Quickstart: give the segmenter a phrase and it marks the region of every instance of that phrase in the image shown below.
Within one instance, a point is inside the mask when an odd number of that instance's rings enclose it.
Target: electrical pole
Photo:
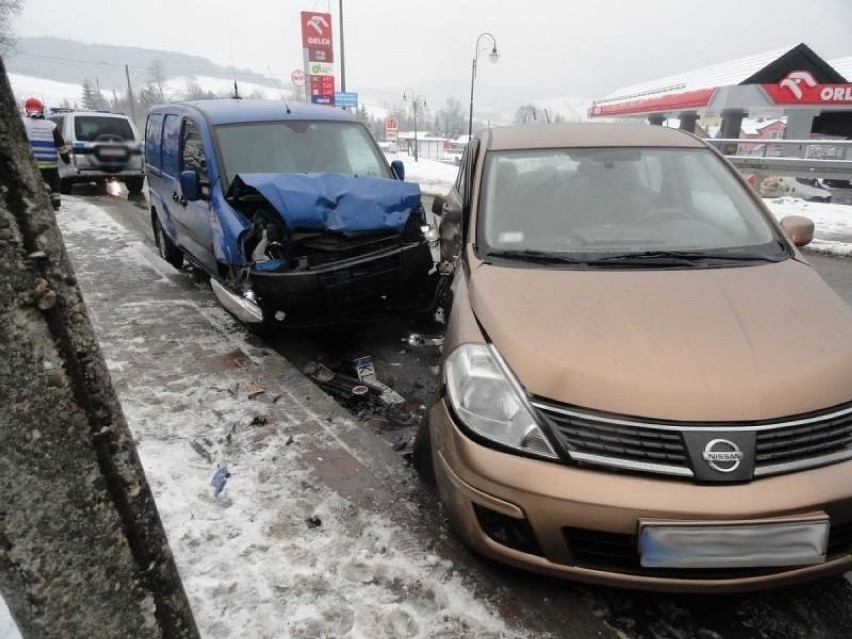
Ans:
[[[128,100],[130,105],[131,117],[134,123],[136,122],[134,104],[134,99],[133,97],[128,65],[125,65],[125,69],[127,82],[128,94]]]

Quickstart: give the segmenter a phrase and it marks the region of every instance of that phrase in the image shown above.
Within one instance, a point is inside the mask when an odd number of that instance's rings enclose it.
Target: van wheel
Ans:
[[[68,179],[60,179],[60,193],[66,195],[70,194],[73,186],[72,182]]]
[[[183,264],[184,258],[183,254],[168,237],[165,233],[159,220],[155,212],[152,216],[152,229],[160,257],[179,270]]]
[[[135,195],[141,193],[143,188],[144,178],[142,177],[134,176],[125,178],[125,184],[129,194]]]
[[[412,464],[416,471],[423,481],[431,485],[436,485],[436,479],[434,470],[432,449],[429,429],[428,418],[424,418],[421,422],[418,428],[412,450]]]

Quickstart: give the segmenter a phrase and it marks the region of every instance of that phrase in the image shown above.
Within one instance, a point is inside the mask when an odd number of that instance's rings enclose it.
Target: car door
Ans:
[[[179,204],[182,208],[182,223],[185,233],[185,242],[192,253],[210,272],[215,272],[216,266],[212,240],[210,182],[208,172],[208,150],[202,138],[199,124],[190,117],[184,117],[182,125],[181,142],[180,172],[193,171],[198,175],[200,188],[199,199],[188,202],[180,193]]]
[[[187,234],[184,225],[184,208],[180,203],[178,178],[180,166],[180,155],[179,148],[181,128],[181,115],[176,112],[165,113],[163,122],[160,149],[160,179],[155,182],[159,185],[158,194],[165,213],[164,226],[174,243],[188,250],[190,249],[185,240]]]
[[[439,225],[439,232],[441,247],[441,261],[453,263],[461,251],[464,233],[464,225],[469,214],[471,187],[471,179],[475,165],[475,160],[479,146],[479,140],[475,139],[468,144],[462,157],[458,175],[456,181],[447,196]]]

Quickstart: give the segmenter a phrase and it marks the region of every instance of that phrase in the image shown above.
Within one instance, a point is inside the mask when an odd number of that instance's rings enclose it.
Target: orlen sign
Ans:
[[[791,71],[777,84],[763,84],[763,88],[774,103],[781,105],[852,105],[852,83],[840,84],[821,84],[816,81],[811,73],[807,71]]]
[[[307,51],[307,60],[330,63],[333,59],[332,17],[330,13],[301,12],[302,47]]]

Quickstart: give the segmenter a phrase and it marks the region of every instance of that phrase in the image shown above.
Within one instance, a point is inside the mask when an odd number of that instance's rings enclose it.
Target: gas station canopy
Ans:
[[[647,117],[654,123],[670,116],[743,114],[771,110],[789,115],[800,111],[812,125],[811,132],[852,138],[852,86],[840,69],[847,74],[852,70],[852,58],[838,59],[835,66],[824,60],[805,44],[758,54],[712,66],[623,88],[593,103],[589,110],[590,117],[626,118]]]

